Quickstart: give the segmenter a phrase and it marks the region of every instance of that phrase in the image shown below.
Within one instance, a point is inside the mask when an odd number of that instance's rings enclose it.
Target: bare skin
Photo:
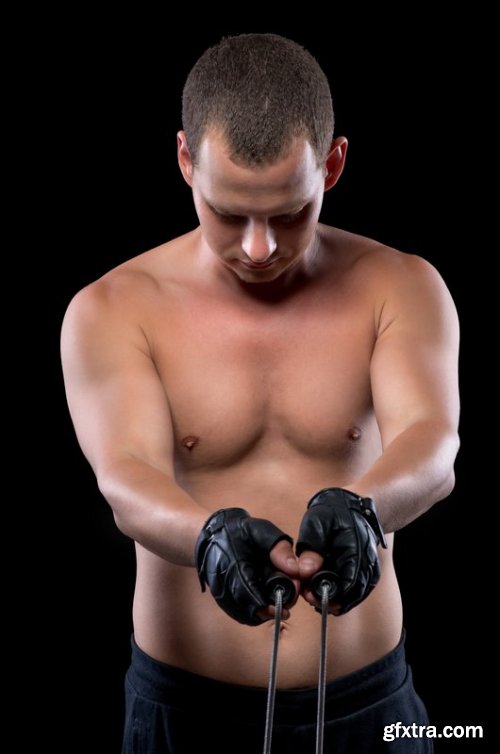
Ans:
[[[223,681],[264,687],[267,679],[272,623],[247,628],[226,616],[208,592],[202,595],[193,559],[195,541],[210,512],[225,507],[243,507],[255,516],[269,519],[295,539],[308,499],[322,487],[339,486],[374,497],[390,548],[380,552],[382,577],[371,596],[345,616],[331,616],[328,679],[349,673],[381,657],[398,643],[402,626],[401,600],[392,560],[392,534],[450,493],[453,486],[453,463],[458,448],[457,323],[454,305],[439,275],[426,261],[317,222],[324,192],[337,182],[344,164],[347,142],[337,138],[324,165],[318,166],[309,144],[299,138],[276,164],[254,169],[234,163],[220,134],[206,134],[197,165],[193,166],[182,131],[178,138],[179,165],[192,190],[201,227],[125,263],[79,293],[70,305],[63,329],[63,359],[69,404],[79,440],[121,530],[136,541],[137,577],[134,605],[134,632],[139,647],[158,660]],[[305,582],[322,564],[318,553],[305,553],[297,560],[287,542],[280,542],[271,553],[272,563],[295,579],[300,595],[283,620],[278,683],[284,688],[313,686],[317,679],[319,620]]]

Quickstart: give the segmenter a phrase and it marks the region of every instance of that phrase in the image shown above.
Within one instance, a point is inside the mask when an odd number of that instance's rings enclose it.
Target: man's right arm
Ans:
[[[153,361],[147,339],[138,321],[134,319],[128,282],[98,281],[80,292],[72,301],[67,311],[62,330],[62,361],[69,408],[81,448],[95,472],[100,490],[112,508],[117,526],[122,532],[162,558],[180,565],[193,566],[195,541],[210,512],[197,504],[175,481],[173,466],[173,431],[167,397]]]

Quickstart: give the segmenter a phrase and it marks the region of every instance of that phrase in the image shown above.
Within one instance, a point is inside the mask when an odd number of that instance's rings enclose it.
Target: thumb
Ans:
[[[324,559],[321,555],[316,552],[309,550],[305,550],[300,556],[299,561],[299,567],[301,580],[309,580],[315,573],[321,569]]]
[[[289,542],[285,540],[281,540],[271,549],[269,556],[272,563],[276,568],[277,570],[281,571],[293,579],[299,579],[299,566],[298,561]]]

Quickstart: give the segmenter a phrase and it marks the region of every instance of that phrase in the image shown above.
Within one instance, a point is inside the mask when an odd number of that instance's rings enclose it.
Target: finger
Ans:
[[[274,605],[270,605],[264,608],[263,608],[257,612],[257,616],[264,621],[274,620],[276,611]],[[282,620],[288,620],[290,616],[290,611],[284,607],[282,610]]]
[[[304,587],[302,590],[301,594],[302,596],[309,605],[317,607],[318,603],[317,599],[316,597],[309,587]]]
[[[308,588],[304,588],[302,591],[302,596],[308,604],[318,609],[321,609],[321,602],[313,592]],[[341,607],[338,603],[332,602],[329,603],[328,612],[333,615],[337,616],[341,614]]]
[[[289,542],[285,540],[281,540],[274,546],[270,552],[270,559],[275,567],[293,579],[299,579],[299,570],[298,561]]]
[[[300,579],[303,581],[311,578],[316,572],[320,570],[324,562],[324,558],[316,552],[310,551],[304,551],[300,556],[298,560]]]

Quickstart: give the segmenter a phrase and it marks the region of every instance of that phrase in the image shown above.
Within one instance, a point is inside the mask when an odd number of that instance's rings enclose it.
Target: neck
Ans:
[[[244,295],[256,300],[268,303],[276,303],[292,297],[296,293],[300,291],[311,284],[312,277],[310,272],[305,270],[303,265],[298,264],[292,269],[288,269],[279,277],[274,280],[263,283],[249,283],[242,280],[232,272],[233,282]]]

